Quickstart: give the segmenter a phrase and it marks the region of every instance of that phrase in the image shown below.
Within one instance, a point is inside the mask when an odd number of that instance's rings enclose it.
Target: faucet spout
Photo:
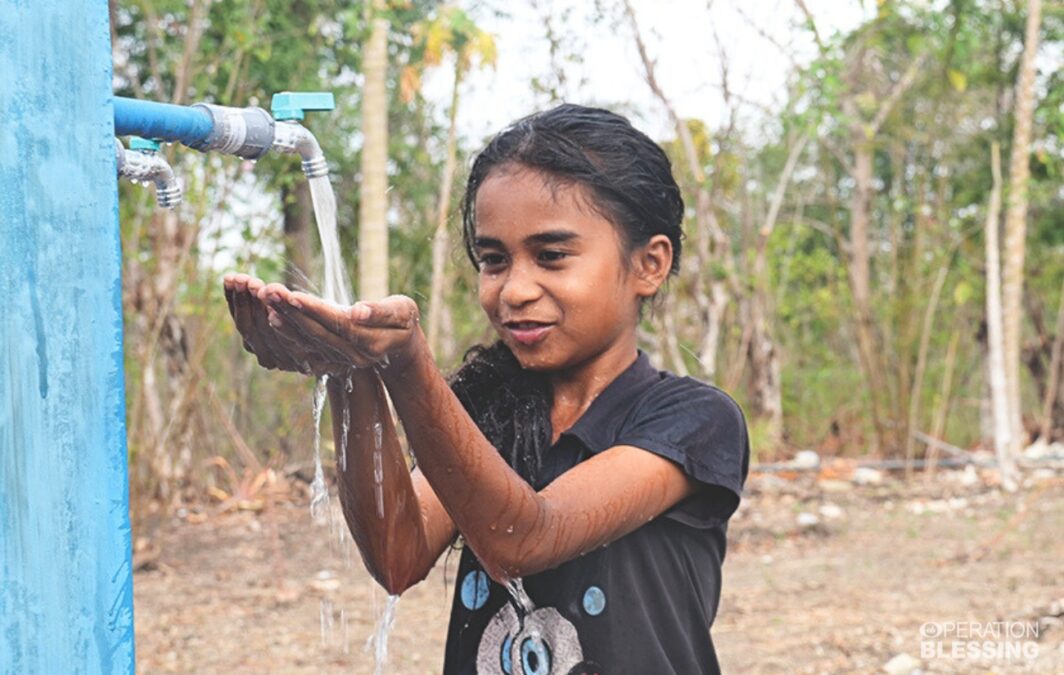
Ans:
[[[172,168],[163,156],[158,153],[158,143],[134,137],[131,141],[131,148],[127,150],[122,146],[121,142],[115,139],[115,147],[118,176],[130,179],[135,183],[151,182],[155,185],[157,202],[160,207],[171,209],[176,207],[182,200],[183,194],[180,182]]]
[[[306,128],[294,121],[277,121],[274,132],[273,149],[279,152],[298,154],[302,160],[302,169],[307,178],[313,178],[328,175],[328,168],[326,160],[321,148],[314,135]]]

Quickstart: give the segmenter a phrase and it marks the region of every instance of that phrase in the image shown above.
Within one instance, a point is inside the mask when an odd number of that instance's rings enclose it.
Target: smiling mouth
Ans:
[[[521,321],[519,322],[506,322],[503,324],[517,342],[528,345],[537,343],[546,337],[553,324],[533,321]]]

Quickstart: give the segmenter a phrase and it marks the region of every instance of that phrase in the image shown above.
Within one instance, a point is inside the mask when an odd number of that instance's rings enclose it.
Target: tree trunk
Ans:
[[[712,207],[712,201],[702,164],[690,130],[656,79],[655,66],[647,51],[631,3],[625,0],[624,9],[632,29],[638,53],[644,68],[644,77],[651,91],[664,107],[676,131],[687,167],[696,186],[695,228],[693,234],[698,265],[694,280],[694,292],[701,311],[702,325],[700,331],[703,337],[699,352],[699,360],[703,376],[711,381],[717,378],[717,356],[722,330],[721,322],[731,297],[730,287],[737,287],[728,238],[717,222]]]
[[[851,203],[851,216],[848,275],[854,304],[856,337],[858,342],[859,358],[867,379],[877,450],[884,446],[885,436],[880,395],[884,390],[884,378],[881,371],[871,303],[869,229],[871,221],[871,204],[873,189],[873,145],[866,137],[863,125],[858,124],[852,131],[855,159],[853,175],[854,191]]]
[[[359,254],[360,271],[359,298],[370,300],[378,300],[388,296],[387,159],[388,121],[388,102],[386,84],[388,62],[387,55],[389,24],[382,14],[383,0],[374,0],[370,8],[372,31],[363,52],[364,81],[362,118],[363,146],[361,156],[360,250]]]
[[[755,415],[767,421],[768,442],[772,448],[778,447],[783,437],[783,425],[781,367],[770,312],[771,294],[769,284],[767,258],[768,242],[776,225],[786,192],[795,168],[807,141],[807,136],[800,136],[791,145],[787,159],[779,177],[757,238],[757,252],[753,267],[754,287],[750,297],[750,312],[749,319],[752,332],[748,351],[743,358],[749,358],[751,369],[752,401]]]
[[[918,430],[920,415],[924,376],[931,336],[942,288],[948,275],[951,256],[946,256],[937,274],[923,320],[916,365],[908,397],[908,413],[904,430],[905,438],[905,464],[906,480],[911,480],[913,471],[913,462],[915,454],[915,434]]]
[[[446,267],[449,244],[448,217],[450,210],[450,200],[456,166],[457,138],[457,127],[456,122],[459,103],[459,89],[461,81],[461,57],[456,55],[445,164],[438,197],[435,233],[433,238],[432,255],[432,272],[429,305],[428,326],[428,340],[431,353],[438,356],[440,345],[440,336],[445,302],[444,293],[446,281]]]
[[[1042,441],[1048,444],[1052,441],[1053,421],[1053,415],[1058,389],[1060,382],[1062,359],[1064,348],[1064,284],[1061,288],[1060,301],[1051,351],[1048,379],[1044,393],[1043,400],[1042,417],[1039,436]]]
[[[1010,459],[1017,457],[1025,441],[1022,417],[1022,399],[1020,377],[1023,293],[1029,159],[1034,93],[1035,56],[1038,49],[1041,0],[1027,0],[1028,11],[1024,48],[1016,86],[1015,121],[1010,160],[1008,206],[1005,221],[1004,261],[1002,295],[1004,361],[1010,430]]]
[[[938,401],[934,412],[931,433],[932,438],[940,439],[944,437],[947,417],[949,412],[952,395],[953,376],[961,332],[959,328],[959,311],[955,316],[952,327],[950,339],[945,359],[944,371]],[[932,482],[937,464],[939,449],[937,445],[931,445],[927,450],[925,470],[925,481]]]
[[[988,359],[988,378],[993,426],[994,445],[1003,487],[1011,492],[1016,489],[1014,459],[1011,449],[1012,443],[1012,428],[1010,424],[1003,342],[1003,316],[1001,304],[1000,272],[998,232],[1001,204],[1000,152],[998,143],[992,145],[992,161],[993,183],[987,215],[985,236],[987,276],[986,284]]]

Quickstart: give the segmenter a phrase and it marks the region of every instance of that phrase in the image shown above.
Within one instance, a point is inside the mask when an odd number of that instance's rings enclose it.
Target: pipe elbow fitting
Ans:
[[[116,157],[119,176],[127,178],[136,183],[151,182],[155,185],[157,202],[160,207],[170,209],[175,208],[183,200],[183,193],[180,181],[166,159],[155,152],[138,150],[126,150],[116,138]]]
[[[276,122],[274,133],[273,149],[277,151],[292,154],[298,154],[302,160],[302,169],[307,178],[313,178],[328,175],[328,166],[322,150],[314,135],[307,129],[298,123],[289,121]]]

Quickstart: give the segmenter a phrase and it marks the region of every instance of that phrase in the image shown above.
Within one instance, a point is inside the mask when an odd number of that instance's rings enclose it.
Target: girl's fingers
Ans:
[[[225,279],[223,288],[225,297],[230,314],[235,320],[235,314],[233,296],[234,293],[229,275],[227,275]]]
[[[270,342],[270,329],[266,322],[265,309],[255,296],[253,288],[253,281],[247,283],[245,290],[236,292],[235,297],[237,308],[241,309],[248,326],[248,331],[241,330],[245,336],[245,341],[251,344],[260,364],[266,368],[294,369],[289,359],[284,358]]]
[[[417,320],[417,304],[405,296],[391,296],[377,302],[360,301],[349,307],[340,306],[305,293],[296,292],[289,294],[288,302],[326,327],[341,335],[361,327],[370,328],[387,328],[405,330],[410,329]]]
[[[251,299],[246,289],[246,285],[242,286],[239,282],[235,282],[232,294],[232,310],[233,318],[238,330],[244,338],[245,347],[255,354],[254,335],[254,324],[251,312]]]
[[[302,360],[297,360],[298,355],[294,355],[276,336],[268,321],[267,309],[254,294],[249,293],[253,307],[252,313],[257,335],[261,338],[265,353],[272,359],[276,367],[286,370],[301,372],[307,369],[302,367]]]
[[[292,362],[291,370],[305,374],[317,376],[330,375],[348,370],[354,365],[341,354],[325,353],[315,347],[308,347],[308,340],[291,326],[290,322],[285,322],[273,308],[267,308],[267,312],[271,338],[279,351],[288,355]]]
[[[270,299],[280,306],[296,310],[338,336],[347,336],[346,324],[348,323],[347,308],[309,294],[298,292],[272,293]],[[270,292],[275,290],[271,287],[266,290]]]
[[[360,319],[360,323],[375,327],[390,328],[402,330],[411,330],[419,319],[419,313],[417,305],[412,299],[404,295],[391,295],[380,301],[371,303],[357,303],[353,310],[357,311],[358,305],[367,305],[370,314],[365,318]],[[361,314],[366,314],[364,309]]]
[[[302,340],[312,344],[326,359],[358,366],[370,365],[373,361],[357,349],[357,345],[335,333],[285,302],[279,301],[270,304],[271,309],[279,314],[282,320],[279,325],[274,326],[275,330],[285,335],[287,340]]]

